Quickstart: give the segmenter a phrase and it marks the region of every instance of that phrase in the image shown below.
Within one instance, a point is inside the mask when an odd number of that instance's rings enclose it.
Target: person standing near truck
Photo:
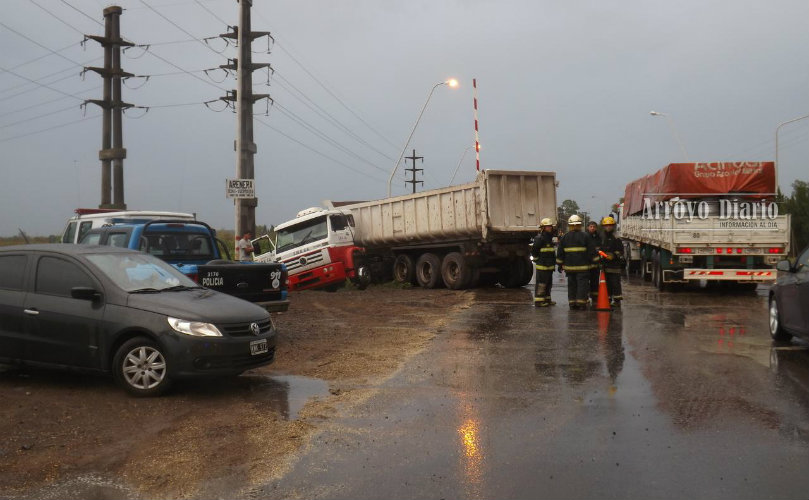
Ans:
[[[623,242],[613,234],[617,223],[613,217],[608,216],[602,219],[602,226],[604,229],[604,234],[601,244],[601,252],[606,256],[603,256],[604,268],[606,282],[611,306],[614,307],[620,307],[622,299],[621,276],[622,270],[625,264]]]
[[[252,254],[254,250],[252,246],[251,239],[252,235],[248,232],[243,234],[243,236],[237,243],[237,250],[238,260],[244,262],[252,262]]]
[[[593,305],[597,303],[599,282],[600,266],[598,262],[594,262],[591,266],[589,274],[589,296]],[[587,235],[592,241],[595,247],[596,255],[600,249],[602,239],[598,232],[598,225],[596,221],[591,220],[587,226]]]
[[[557,251],[557,262],[560,272],[564,271],[568,276],[568,293],[569,305],[571,309],[586,309],[589,289],[589,276],[592,264],[597,261],[598,257],[592,239],[582,231],[582,221],[580,216],[572,215],[568,221],[569,230],[561,239]]]
[[[550,218],[543,218],[540,223],[541,232],[534,238],[531,250],[531,254],[536,270],[534,305],[537,307],[545,307],[557,304],[551,298],[551,290],[555,265],[554,226]]]

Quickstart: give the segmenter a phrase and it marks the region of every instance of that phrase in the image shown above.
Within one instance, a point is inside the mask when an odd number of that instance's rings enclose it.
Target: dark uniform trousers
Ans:
[[[554,304],[551,300],[551,289],[556,256],[553,238],[549,233],[542,232],[533,239],[531,251],[532,259],[534,260],[536,273],[535,282],[535,288],[534,305],[540,307],[550,306]]]
[[[606,234],[602,241],[601,248],[611,259],[604,261],[604,267],[606,283],[610,301],[618,306],[623,299],[622,294],[621,277],[624,259],[623,252],[623,245],[620,239],[611,234]]]

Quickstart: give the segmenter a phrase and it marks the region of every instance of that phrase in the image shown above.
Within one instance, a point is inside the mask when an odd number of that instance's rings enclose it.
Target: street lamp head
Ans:
[[[457,80],[458,79],[452,78],[444,82],[446,84],[450,87],[453,88],[457,87],[459,84]]]

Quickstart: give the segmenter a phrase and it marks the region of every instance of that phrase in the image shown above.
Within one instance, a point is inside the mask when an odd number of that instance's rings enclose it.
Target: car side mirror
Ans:
[[[94,301],[100,299],[101,295],[98,291],[93,288],[87,287],[73,287],[71,290],[71,297],[75,299],[83,300],[87,300]]]
[[[776,270],[780,271],[789,272],[793,272],[792,267],[789,261],[787,260],[782,260],[778,262],[776,266]]]

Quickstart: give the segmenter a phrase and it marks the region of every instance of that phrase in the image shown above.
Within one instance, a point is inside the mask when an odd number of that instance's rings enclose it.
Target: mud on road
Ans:
[[[360,292],[347,288],[336,293],[306,292],[294,294],[289,312],[278,317],[279,335],[275,364],[233,378],[210,381],[188,381],[177,384],[167,396],[146,400],[129,397],[108,378],[67,372],[0,366],[0,398],[3,408],[0,431],[0,498],[232,497],[241,491],[280,476],[321,423],[343,405],[355,404],[373,395],[374,387],[394,374],[410,356],[416,353],[462,309],[470,306],[474,291],[402,289],[387,285]]]

